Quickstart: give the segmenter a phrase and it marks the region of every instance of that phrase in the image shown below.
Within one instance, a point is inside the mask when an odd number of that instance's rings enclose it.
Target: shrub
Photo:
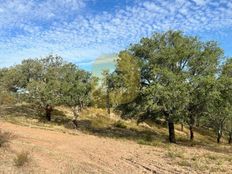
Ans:
[[[140,139],[136,142],[139,144],[144,145],[151,145],[151,142],[148,142],[142,139]]]
[[[196,161],[197,159],[197,157],[195,156],[191,158],[192,161]]]
[[[219,157],[213,154],[208,153],[204,155],[205,157],[211,160],[217,160],[218,158]]]
[[[119,120],[120,121],[118,121],[114,123],[114,127],[121,128],[126,128],[127,127],[123,122]]]
[[[166,157],[171,158],[184,158],[184,157],[183,153],[176,151],[168,151],[165,155]]]
[[[0,147],[2,147],[9,142],[10,138],[11,138],[11,134],[8,132],[2,132],[0,129]]]
[[[16,103],[16,100],[14,96],[4,91],[1,91],[0,94],[0,105],[8,104],[12,104]]]
[[[23,166],[27,163],[29,162],[29,152],[22,151],[21,153],[18,153],[14,160],[14,162],[15,166],[19,167]]]
[[[191,163],[188,161],[184,160],[177,163],[181,166],[191,167]]]
[[[144,137],[144,140],[149,142],[153,141],[153,139],[152,135],[148,134],[147,133]]]

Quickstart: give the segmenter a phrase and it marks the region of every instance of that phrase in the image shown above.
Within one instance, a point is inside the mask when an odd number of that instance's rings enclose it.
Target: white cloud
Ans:
[[[33,23],[40,22],[50,22],[53,20],[62,19],[66,19],[68,18],[70,14],[76,14],[79,10],[85,6],[84,0],[40,0],[42,1],[34,0],[3,0],[0,5],[0,29],[3,28],[19,27],[19,29],[21,25],[33,25]]]
[[[200,6],[205,5],[206,5],[207,1],[205,0],[193,0],[196,4]]]
[[[43,0],[45,1],[30,0],[12,1],[5,1],[0,6],[0,66],[13,64],[24,58],[31,57],[37,57],[51,53],[56,53],[73,62],[82,62],[91,61],[102,54],[117,52],[126,47],[131,43],[136,42],[142,37],[151,35],[154,31],[165,31],[169,29],[179,29],[191,34],[197,34],[205,32],[220,33],[220,30],[227,28],[232,27],[232,3],[227,1],[226,5],[224,0],[220,0],[216,2],[212,0],[179,0],[173,1],[155,0],[138,1],[130,6],[110,12],[99,12],[94,15],[91,12],[83,13],[88,4],[85,0]]]

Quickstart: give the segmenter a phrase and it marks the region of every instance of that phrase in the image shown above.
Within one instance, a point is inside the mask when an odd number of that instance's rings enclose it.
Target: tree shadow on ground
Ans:
[[[213,131],[208,129],[208,128],[203,129],[205,128],[197,127],[198,128],[194,130],[195,132],[203,136],[205,136],[203,137],[208,139],[208,140],[213,142],[216,141],[216,137],[214,132],[211,132]]]
[[[92,121],[90,120],[78,120],[77,123],[77,130],[79,130],[83,132],[91,134],[102,137],[117,138],[123,138],[125,139],[138,141],[141,140],[148,142],[151,142],[157,140],[161,140],[166,141],[165,137],[167,136],[165,135],[157,134],[157,133],[151,130],[140,130],[132,128],[128,128],[126,127],[122,128],[114,126],[113,124],[106,127],[95,127]]]
[[[83,120],[78,120],[76,125],[76,129],[85,133],[87,133],[101,137],[115,138],[131,140],[138,142],[139,144],[150,145],[157,145],[157,143],[151,143],[154,142],[158,142],[162,143],[159,145],[169,145],[168,137],[166,134],[162,133],[158,133],[152,130],[140,130],[126,127],[124,128],[115,127],[114,124],[104,127],[96,127],[93,122],[92,120],[85,119]],[[198,147],[213,152],[224,154],[232,153],[232,148],[225,147],[225,148],[221,147],[212,141],[211,144],[197,140],[192,142],[187,138],[189,137],[181,137],[177,136],[177,141],[176,145],[191,148],[191,147],[198,148]]]
[[[20,117],[25,117],[25,119],[34,119],[41,123],[49,123],[61,125],[63,125],[72,120],[66,116],[64,112],[56,109],[53,110],[50,122],[47,121],[45,117],[45,111],[41,109],[37,109],[34,105],[25,104],[27,105],[19,105],[1,106],[0,109],[0,115],[5,117],[9,120],[14,119]]]
[[[108,124],[107,126],[97,127],[93,121],[94,120],[85,119],[81,120],[78,120],[75,128],[80,131],[101,137],[118,138],[126,139],[136,141],[143,141],[143,144],[149,144],[154,141],[158,141],[162,143],[168,144],[168,138],[167,134],[162,133],[158,133],[153,130],[147,129],[138,129],[126,127],[118,127],[113,124]],[[10,119],[24,116],[23,117],[37,120],[41,123],[48,123],[60,125],[64,125],[67,128],[71,128],[67,126],[69,123],[73,123],[71,118],[67,117],[64,112],[56,109],[52,113],[52,118],[51,122],[46,121],[44,111],[38,112],[33,105],[15,105],[13,106],[0,106],[0,116],[5,116]],[[203,148],[209,151],[224,154],[232,153],[232,148],[229,148],[229,146],[223,147],[223,145],[219,145],[215,143],[215,137],[207,131],[199,129],[197,129],[194,131],[208,139],[207,141],[203,140],[202,141],[198,140],[194,141],[193,142],[189,141],[188,137],[177,137],[177,145],[185,147],[195,147]],[[160,127],[165,127],[164,125],[160,125]]]
[[[42,114],[40,114],[38,121],[42,123],[46,123],[55,124],[61,126],[61,125],[65,125],[72,120],[70,119],[72,118],[68,118],[64,112],[57,109],[54,109],[52,112],[51,117],[51,121],[47,121],[46,117],[45,116],[45,111],[42,112]]]
[[[0,113],[2,116],[13,117],[21,117],[21,116],[29,118],[38,119],[38,113],[33,106],[29,105],[11,105],[9,106],[1,106],[1,113]]]
[[[218,144],[215,142],[211,140],[206,142],[207,141],[203,141],[196,139],[198,140],[191,141],[187,138],[184,138],[180,137],[182,138],[177,138],[177,145],[190,148],[192,147],[202,149],[204,149],[212,152],[224,154],[232,154],[232,148],[227,145],[227,143],[225,147],[225,144]],[[208,135],[207,133],[206,137]]]

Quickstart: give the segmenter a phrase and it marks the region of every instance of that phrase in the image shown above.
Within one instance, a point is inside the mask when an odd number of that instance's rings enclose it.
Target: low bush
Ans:
[[[8,143],[10,141],[11,135],[9,132],[4,132],[0,130],[0,147],[2,147]]]
[[[114,127],[121,128],[126,128],[127,127],[123,122],[119,120],[120,121],[115,122],[113,125]]]
[[[20,167],[24,166],[25,164],[29,162],[29,152],[23,151],[22,152],[17,154],[14,160],[14,162],[15,166]]]
[[[184,154],[182,152],[174,151],[169,151],[164,155],[169,158],[175,158],[173,159],[178,158],[182,158],[180,159],[184,158]]]

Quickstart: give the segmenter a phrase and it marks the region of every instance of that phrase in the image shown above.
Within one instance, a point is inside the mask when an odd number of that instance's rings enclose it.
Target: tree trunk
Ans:
[[[220,140],[222,136],[222,132],[220,128],[218,131],[217,139],[217,143],[220,143]]]
[[[51,105],[47,104],[45,108],[46,113],[46,117],[47,121],[51,121],[51,114],[53,110],[53,109]]]
[[[77,120],[77,119],[79,116],[79,111],[81,111],[81,107],[77,106],[73,106],[75,107],[72,107],[73,115],[75,120]]]
[[[191,115],[190,116],[190,121],[189,126],[190,136],[190,140],[193,141],[194,139],[194,133],[193,129],[195,121],[194,117]]]
[[[172,143],[176,143],[175,135],[175,131],[173,119],[169,118],[168,121],[169,136],[169,142]]]
[[[184,130],[184,126],[182,121],[181,123],[181,130],[183,133]]]
[[[110,116],[110,96],[108,88],[107,91],[106,102],[107,112]]]
[[[84,109],[84,105],[83,101],[81,101],[79,107],[78,105],[78,109],[80,112]]]
[[[229,135],[228,143],[231,144],[232,142],[232,132],[230,132]]]
[[[190,130],[190,140],[193,141],[194,140],[194,136],[193,127],[191,124],[189,128]]]

